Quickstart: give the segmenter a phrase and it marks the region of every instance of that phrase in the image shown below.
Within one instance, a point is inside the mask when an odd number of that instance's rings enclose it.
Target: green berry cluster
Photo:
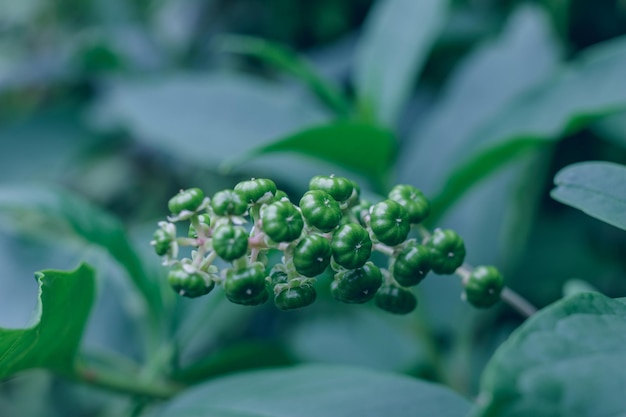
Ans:
[[[227,298],[232,302],[243,305],[260,305],[272,297],[277,308],[287,310],[304,307],[313,303],[317,296],[314,284],[319,277],[330,268],[333,277],[329,285],[332,297],[345,303],[360,304],[372,300],[381,309],[396,314],[407,314],[417,307],[417,299],[411,288],[420,283],[430,271],[439,274],[452,274],[462,267],[466,252],[463,240],[452,230],[437,229],[431,234],[419,225],[429,214],[430,204],[422,192],[410,185],[397,185],[389,193],[386,199],[374,204],[361,200],[359,186],[348,178],[332,176],[313,176],[306,191],[296,206],[270,179],[253,179],[238,183],[234,188],[220,191],[209,198],[198,188],[183,190],[169,200],[168,207],[171,213],[167,220],[160,222],[152,243],[156,253],[164,258],[163,264],[169,266],[168,282],[176,292],[187,297],[200,297],[222,284]],[[503,285],[502,277],[494,267],[478,267],[464,279],[465,300],[478,307],[488,307],[498,301]],[[384,268],[371,262],[372,254],[377,251],[388,257],[388,263]],[[269,266],[267,253],[275,249],[282,253],[281,262]],[[179,259],[179,246],[192,246],[191,257]],[[228,267],[219,269],[214,263],[217,257],[228,263]],[[423,233],[419,240],[409,236],[414,228]],[[183,226],[186,236],[179,236],[178,229]]]

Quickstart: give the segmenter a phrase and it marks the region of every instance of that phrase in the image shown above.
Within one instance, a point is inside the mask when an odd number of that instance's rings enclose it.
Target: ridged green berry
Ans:
[[[302,216],[295,206],[289,201],[285,200],[272,203],[264,207],[261,212],[261,218],[264,232],[275,242],[291,242],[300,237],[304,224]]]
[[[169,271],[168,276],[168,282],[173,289],[179,294],[186,297],[193,298],[208,294],[213,289],[215,285],[214,281],[207,279],[198,273],[189,273],[180,268],[179,266]]]
[[[245,255],[248,249],[248,237],[244,228],[240,226],[227,225],[220,225],[213,233],[213,248],[221,258],[227,261],[232,261]]]
[[[155,232],[153,236],[153,240],[152,244],[153,244],[155,251],[157,255],[162,256],[166,255],[170,250],[173,239],[170,234],[168,234],[164,229],[159,228]]]
[[[266,287],[265,276],[265,268],[261,263],[256,262],[243,269],[231,269],[227,270],[224,286],[226,297],[233,303],[244,305],[256,305],[264,303],[269,297]]]
[[[204,199],[204,194],[202,190],[198,188],[189,188],[191,189],[182,190],[168,201],[168,207],[170,211],[174,214],[178,214],[185,210],[193,212],[197,210],[201,205]]]
[[[233,188],[242,194],[246,202],[250,204],[260,204],[267,203],[273,200],[276,192],[276,185],[272,180],[263,178],[258,178],[240,182]]]
[[[310,305],[316,300],[317,295],[314,287],[310,285],[303,285],[291,288],[286,288],[279,292],[275,297],[275,303],[276,307],[282,310],[288,310],[300,308]]]
[[[407,287],[419,284],[426,276],[430,270],[431,266],[431,252],[429,248],[411,241],[397,256],[393,264],[393,278],[401,285]]]
[[[211,200],[211,205],[214,213],[220,216],[239,216],[244,214],[248,207],[248,204],[243,194],[238,191],[230,189],[226,189],[217,192]]]
[[[410,223],[415,224],[422,222],[430,213],[430,204],[428,200],[420,190],[410,185],[397,185],[388,193],[388,198],[397,202],[404,207],[408,214]]]
[[[321,190],[326,192],[332,196],[337,202],[341,203],[347,201],[352,196],[354,189],[353,182],[347,178],[332,176],[315,176],[310,180],[309,187],[310,190]]]
[[[410,230],[410,225],[408,215],[405,209],[398,203],[392,200],[386,200],[376,204],[371,207],[370,220],[370,226],[376,237],[381,242],[390,246],[395,246],[405,241]]]
[[[377,292],[375,298],[375,304],[381,309],[394,314],[401,314],[399,315],[407,314],[414,310],[417,305],[417,299],[413,293],[408,289],[393,285],[383,285]]]
[[[429,238],[426,244],[431,251],[432,270],[438,274],[452,274],[463,264],[466,253],[464,242],[460,236],[455,231],[448,229],[444,230],[437,228]]]
[[[305,193],[301,199],[299,205],[307,224],[316,228],[324,232],[328,232],[334,229],[339,223],[342,218],[342,213],[338,203],[331,195],[324,191],[320,190],[312,190]]]
[[[477,266],[472,272],[469,277],[464,283],[464,292],[466,300],[475,307],[480,308],[487,308],[492,306],[498,302],[504,285],[504,279],[498,269],[493,266]]]
[[[358,224],[351,223],[343,225],[334,232],[331,242],[331,249],[335,262],[345,268],[351,269],[358,268],[364,265],[371,256],[372,248],[372,244],[368,231]]]
[[[293,263],[297,272],[302,275],[308,277],[313,277],[319,275],[329,266],[332,253],[330,243],[327,239],[319,235],[312,234],[305,237],[299,241],[293,252]]]
[[[331,284],[331,295],[336,299],[343,302],[357,304],[364,303],[374,298],[378,289],[382,283],[382,274],[379,268],[371,262],[367,262],[360,268],[345,270],[338,272]]]

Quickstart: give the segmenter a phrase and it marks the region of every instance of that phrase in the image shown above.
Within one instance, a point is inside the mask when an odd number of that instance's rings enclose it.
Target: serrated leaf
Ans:
[[[62,374],[71,374],[84,329],[95,298],[95,281],[93,268],[83,264],[71,272],[48,270],[37,274],[40,289],[39,300],[39,314],[36,324],[24,329],[0,329],[0,379],[23,370],[35,368],[46,368]]]
[[[589,215],[626,231],[626,166],[608,162],[584,162],[567,166],[558,172],[554,180],[556,188],[552,190],[551,195],[556,200],[581,210]]]
[[[282,152],[295,152],[325,160],[362,175],[371,179],[373,183],[379,186],[383,184],[392,165],[396,147],[396,140],[393,133],[383,128],[366,123],[345,121],[313,127],[293,134],[254,149],[225,163],[223,168],[229,168],[261,155]]]
[[[440,0],[379,0],[371,10],[364,27],[364,31],[358,47],[355,65],[354,79],[359,100],[366,109],[372,109],[377,120],[388,126],[394,126],[406,101],[410,96],[412,87],[429,50],[443,23],[448,2]]]
[[[344,417],[348,416],[371,417],[389,416],[400,417],[464,417],[470,406],[468,401],[444,387],[403,376],[350,367],[311,365],[278,370],[250,372],[216,379],[186,391],[164,407],[158,417],[294,417]]]
[[[584,127],[596,118],[618,112],[626,108],[626,87],[623,81],[623,75],[626,71],[626,36],[592,47],[541,83],[528,91],[518,100],[506,107],[473,136],[467,145],[458,149],[456,155],[456,169],[448,176],[445,184],[433,202],[433,211],[439,216],[476,183],[518,157],[553,144],[566,134]]]
[[[239,35],[222,35],[216,41],[218,48],[226,52],[235,53],[257,58],[295,77],[305,83],[312,92],[338,117],[346,117],[350,112],[350,104],[337,87],[333,85],[318,74],[311,64],[291,50],[282,45],[271,42],[265,39]]]
[[[478,406],[471,415],[475,417],[520,417],[525,416],[548,417],[618,417],[626,415],[626,372],[626,299],[614,300],[597,293],[581,293],[553,304],[532,317],[518,329],[498,350],[488,365],[482,377]]]
[[[126,270],[130,279],[143,297],[152,319],[159,317],[162,310],[159,284],[150,279],[139,256],[127,236],[123,225],[114,217],[76,195],[64,190],[50,186],[46,187],[32,186],[0,186],[0,210],[11,214],[25,229],[36,230],[39,235],[55,234],[55,239],[71,236],[104,249]]]

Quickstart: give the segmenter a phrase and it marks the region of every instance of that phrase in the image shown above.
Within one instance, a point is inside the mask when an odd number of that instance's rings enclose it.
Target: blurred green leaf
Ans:
[[[445,184],[433,202],[435,214],[440,215],[476,183],[511,161],[525,154],[553,144],[565,134],[580,129],[595,118],[618,112],[626,108],[626,88],[624,88],[623,75],[626,71],[626,36],[593,46],[576,59],[562,68],[542,83],[531,89],[522,97],[505,108],[480,130],[475,133],[474,138],[463,147],[457,149],[457,161],[455,170],[449,175]]]
[[[250,341],[241,343],[234,345],[228,346],[221,350],[212,354],[206,355],[197,362],[175,372],[171,379],[187,383],[196,383],[216,376],[235,372],[260,368],[264,368],[285,366],[294,364],[294,360],[287,354],[282,346],[275,343],[263,342],[254,342]]]
[[[581,293],[590,292],[599,292],[596,288],[586,281],[579,279],[570,279],[564,283],[563,288],[563,297],[570,297],[577,294]]]
[[[54,187],[22,186],[1,186],[0,191],[0,210],[9,213],[24,228],[39,235],[52,236],[57,240],[70,236],[98,246],[105,250],[124,267],[133,283],[142,296],[151,319],[158,319],[162,312],[162,306],[159,286],[147,275],[141,260],[128,238],[122,224],[112,216],[74,194]]]
[[[607,162],[584,162],[567,166],[557,173],[554,180],[556,188],[552,190],[551,195],[556,200],[581,210],[591,216],[624,230],[626,230],[626,166]]]
[[[225,163],[223,169],[229,169],[235,165],[239,165],[253,158],[266,154],[282,152],[295,152],[328,161],[369,178],[380,188],[385,183],[395,155],[396,145],[396,140],[393,133],[383,128],[364,123],[347,121],[318,126],[300,131],[275,141],[251,150]]]
[[[260,38],[238,35],[221,35],[216,42],[219,49],[227,52],[245,55],[257,58],[291,75],[305,83],[312,92],[338,117],[347,117],[350,112],[350,104],[340,90],[318,74],[311,64],[291,50],[281,45]]]
[[[626,147],[626,113],[622,112],[600,119],[593,127],[598,133],[615,144],[621,147]]]
[[[447,9],[447,1],[439,0],[379,0],[371,10],[364,27],[364,32],[358,47],[354,71],[354,80],[360,104],[368,111],[373,111],[375,118],[387,126],[394,127],[404,105],[410,96],[413,85],[432,45],[442,26]]]
[[[296,415],[300,417],[343,417],[347,416],[374,417],[385,415],[397,417],[411,416],[464,417],[470,408],[469,402],[446,388],[407,377],[348,367],[319,366],[303,366],[279,370],[250,372],[216,379],[186,391],[170,402],[157,415],[161,417],[183,417],[200,416],[223,417],[291,417]]]
[[[309,313],[307,317],[300,320],[287,335],[286,343],[291,354],[304,362],[318,362],[332,364],[357,365],[386,371],[407,372],[428,361],[425,345],[426,340],[418,332],[413,320],[409,320],[405,317],[400,318],[386,313],[364,309],[352,311],[344,311],[330,310],[320,314]]]
[[[309,125],[326,121],[328,117],[306,94],[293,88],[241,75],[175,73],[171,75],[144,79],[119,79],[111,83],[95,106],[92,121],[104,129],[121,128],[130,132],[135,139],[173,155],[203,165],[216,164],[248,150],[266,141],[285,135]]]
[[[449,79],[434,108],[426,117],[416,121],[405,149],[399,155],[398,168],[401,181],[414,184],[428,194],[433,194],[442,187],[445,180],[456,167],[458,160],[458,150],[467,148],[475,141],[476,131],[499,114],[504,106],[508,105],[529,88],[535,86],[555,69],[559,59],[559,54],[556,42],[550,31],[550,23],[544,13],[538,7],[524,6],[515,11],[499,37],[479,46],[462,60]],[[530,59],[533,66],[526,65]]]
[[[560,301],[541,311],[524,323],[498,350],[486,368],[482,377],[478,406],[471,415],[484,417],[493,416],[581,417],[585,416],[604,417],[622,416],[626,407],[624,392],[626,377],[624,370],[626,363],[626,299],[613,300],[597,293],[583,293]]]
[[[74,368],[74,361],[95,296],[95,281],[93,269],[84,263],[75,270],[70,272],[48,270],[37,274],[40,291],[39,298],[40,302],[37,323],[31,327],[23,329],[0,329],[0,378],[4,378],[22,370],[36,368],[46,368],[70,376]]]

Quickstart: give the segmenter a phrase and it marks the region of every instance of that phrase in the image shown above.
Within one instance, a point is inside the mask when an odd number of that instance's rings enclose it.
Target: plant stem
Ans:
[[[518,311],[522,316],[529,317],[534,314],[539,310],[524,298],[514,291],[508,287],[504,287],[502,291],[501,296],[502,300]]]
[[[183,386],[167,381],[161,381],[153,379],[149,380],[145,380],[140,378],[135,375],[123,374],[107,370],[100,366],[92,365],[87,366],[78,362],[73,375],[69,375],[76,380],[91,385],[122,393],[159,399],[166,399],[175,395],[184,388]]]

